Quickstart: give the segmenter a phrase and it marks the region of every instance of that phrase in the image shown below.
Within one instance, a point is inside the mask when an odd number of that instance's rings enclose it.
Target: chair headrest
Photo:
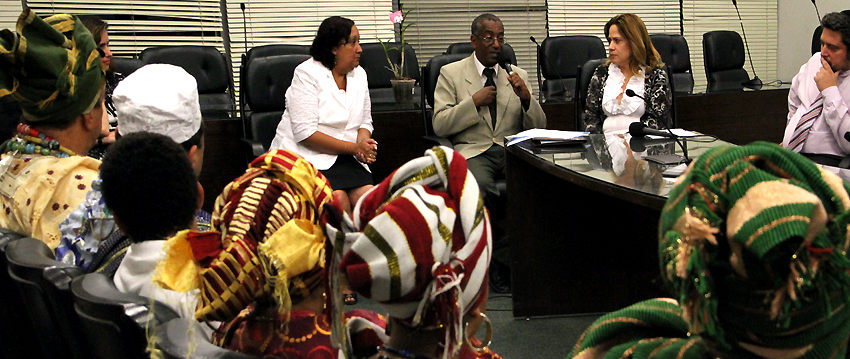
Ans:
[[[309,55],[310,45],[276,44],[272,45],[265,45],[251,48],[246,55],[248,61],[258,58],[280,55]]]
[[[144,65],[143,61],[139,59],[126,57],[113,57],[112,62],[116,72],[126,76],[129,75]]]
[[[589,60],[606,57],[606,51],[602,41],[598,36],[580,35],[549,37],[542,42],[540,50],[545,54],[549,61],[545,60],[543,55],[538,54],[538,60],[540,64],[543,76],[547,79],[558,79],[559,75],[564,78],[575,78],[577,75],[578,68]]]
[[[654,47],[659,53],[664,63],[669,67],[671,72],[676,73],[680,73],[690,71],[691,67],[689,49],[686,39],[682,35],[659,34],[652,34],[650,38]]]
[[[474,52],[474,48],[471,42],[459,42],[451,44],[447,49],[445,54],[464,54],[469,55]],[[510,44],[503,44],[503,57],[509,59],[512,65],[517,65],[516,55],[513,49]]]
[[[360,65],[366,72],[370,89],[379,88],[390,88],[393,75],[389,68],[388,60],[381,43],[361,43],[362,52],[361,55]],[[420,78],[419,68],[414,49],[408,44],[405,48],[405,66],[404,71],[407,77],[417,80],[421,79]],[[397,64],[401,63],[401,52],[397,49],[400,43],[394,42],[388,42],[384,44],[389,48],[395,47],[396,49],[389,49],[389,56],[393,63]]]
[[[199,94],[224,92],[228,89],[230,81],[230,70],[224,57],[215,47],[207,46],[164,46],[146,49],[142,51],[140,57],[144,64],[159,63],[172,64],[183,68],[197,80]]]
[[[427,101],[430,106],[434,107],[434,93],[441,68],[447,64],[461,60],[470,56],[470,54],[446,54],[444,55],[438,55],[430,59],[427,63],[425,69],[426,78],[424,91],[425,91]]]
[[[722,30],[706,32],[703,36],[703,42],[705,66],[708,73],[719,71],[735,69],[744,67],[745,61],[745,56],[743,40],[737,32]]]
[[[244,67],[245,74],[242,78],[242,88],[246,95],[245,100],[253,112],[277,111],[283,111],[285,107],[285,94],[292,81],[296,67],[311,57],[309,55],[299,54],[291,54],[289,55],[279,55],[264,57],[253,57]]]

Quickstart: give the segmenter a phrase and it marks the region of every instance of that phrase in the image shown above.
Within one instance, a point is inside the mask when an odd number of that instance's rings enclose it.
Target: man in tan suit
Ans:
[[[498,65],[505,39],[503,23],[493,14],[482,14],[473,21],[471,39],[475,51],[470,57],[442,67],[434,94],[435,102],[433,125],[436,135],[450,138],[455,150],[467,159],[469,168],[478,183],[487,206],[491,213],[504,213],[503,204],[498,202],[499,194],[494,181],[505,176],[504,137],[531,128],[545,128],[546,118],[539,103],[534,99],[527,85],[527,72],[513,65],[510,75]],[[491,270],[491,287],[500,292],[509,291],[509,275],[505,269],[509,264],[506,242],[498,230],[501,215],[494,215],[494,264]]]

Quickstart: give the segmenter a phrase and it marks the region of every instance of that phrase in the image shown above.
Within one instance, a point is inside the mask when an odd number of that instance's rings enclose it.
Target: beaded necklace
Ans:
[[[76,153],[60,145],[58,141],[24,124],[19,124],[17,127],[18,134],[13,138],[0,145],[0,152],[13,152],[29,154],[38,154],[46,156],[54,156],[60,158],[65,158],[76,155]]]

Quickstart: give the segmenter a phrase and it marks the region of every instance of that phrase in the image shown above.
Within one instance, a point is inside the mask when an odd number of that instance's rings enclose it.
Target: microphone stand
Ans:
[[[818,16],[819,23],[822,18],[820,17],[818,7],[817,8],[816,0],[812,0],[812,2],[815,8],[817,16]]]
[[[762,88],[763,84],[761,80],[757,76],[752,60],[752,56],[750,51],[748,45],[747,37],[745,32],[743,22],[737,4],[737,0],[732,0],[734,6],[742,29],[742,32],[747,52],[749,61],[754,75],[753,79],[745,81],[740,84],[745,87],[757,90]]]
[[[570,91],[566,89],[566,85],[563,77],[558,70],[546,55],[541,49],[541,45],[537,42],[534,36],[530,36],[530,40],[536,45],[538,54],[542,56],[549,66],[551,67],[558,77],[564,89],[565,98],[568,97],[572,97]],[[538,60],[538,83],[540,90],[540,94],[543,95],[542,86],[542,82],[540,79],[541,73]]]
[[[665,119],[662,118],[653,111],[647,107],[645,107],[645,112],[662,124],[662,125],[672,137],[682,150],[684,159],[678,163],[682,163],[689,164],[692,160],[688,154],[687,147],[683,145],[683,143],[679,141],[679,136],[675,135],[672,131],[667,124]],[[650,102],[644,97],[639,95],[632,90],[628,88],[625,92],[626,95],[630,97],[635,97],[639,98],[643,100],[647,103]]]

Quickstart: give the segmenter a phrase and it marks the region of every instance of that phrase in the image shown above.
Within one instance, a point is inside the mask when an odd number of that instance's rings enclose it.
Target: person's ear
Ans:
[[[196,158],[198,147],[197,145],[193,145],[189,151],[188,152],[188,156],[193,167],[197,167]]]
[[[197,183],[198,191],[198,198],[197,209],[199,212],[202,208],[204,203],[204,190],[200,182]]]
[[[96,123],[94,114],[91,112],[82,115],[83,119],[82,121],[83,127],[87,132],[89,132],[97,125],[99,131],[101,126],[100,122]]]

